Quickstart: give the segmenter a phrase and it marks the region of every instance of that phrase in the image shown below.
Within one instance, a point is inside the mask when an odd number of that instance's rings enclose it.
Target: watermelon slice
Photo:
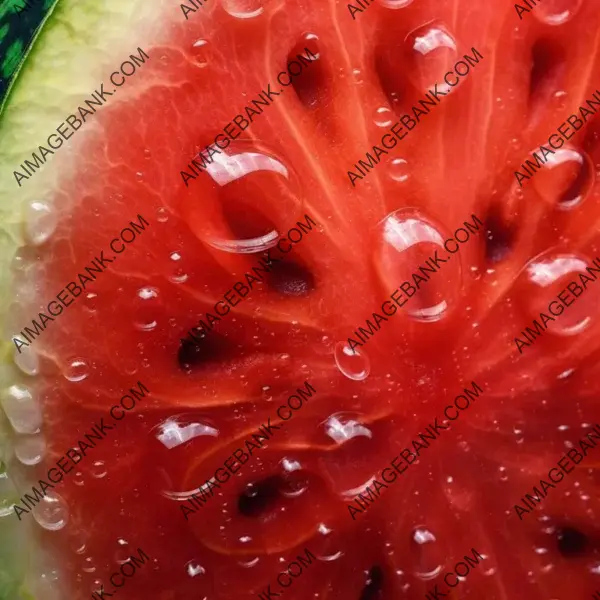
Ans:
[[[533,600],[582,598],[599,589],[599,451],[591,434],[598,425],[599,285],[592,276],[578,295],[569,286],[598,259],[599,117],[581,112],[600,87],[597,3],[556,0],[518,10],[511,4],[439,0],[383,0],[345,5],[312,0],[226,0],[178,4],[165,2],[61,0],[48,17],[3,104],[0,125],[1,284],[5,325],[2,476],[0,598],[155,598],[159,600],[272,598],[303,599],[527,598]],[[411,130],[356,182],[347,174],[398,122]],[[514,176],[561,126],[568,139],[524,179]],[[439,86],[474,47],[484,58],[450,91]],[[562,293],[565,310],[533,335],[526,331]],[[447,95],[421,119],[412,110],[436,85]],[[551,488],[535,491],[567,453],[569,473]],[[475,383],[483,391],[463,409],[456,399]],[[420,283],[413,276],[437,257],[445,260]]]

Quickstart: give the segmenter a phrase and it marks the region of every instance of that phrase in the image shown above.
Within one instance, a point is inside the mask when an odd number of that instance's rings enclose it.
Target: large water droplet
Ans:
[[[536,18],[543,23],[556,26],[567,22],[578,12],[582,4],[582,0],[543,0],[543,2],[538,2],[531,10]],[[525,12],[523,16],[525,19]]]
[[[378,270],[385,289],[396,289],[406,281],[417,291],[410,297],[405,293],[398,294],[400,304],[405,303],[400,309],[413,319],[426,322],[437,321],[446,315],[450,306],[454,303],[460,292],[462,277],[459,254],[451,255],[443,248],[444,238],[440,233],[441,227],[435,224],[415,209],[401,209],[387,216],[379,225]]]
[[[36,245],[40,245],[47,241],[54,232],[57,224],[57,216],[55,210],[48,203],[44,202],[34,201],[29,204],[26,219],[26,230],[27,236],[31,243]]]
[[[589,156],[584,152],[568,147],[563,147],[548,157],[547,161],[540,170],[534,173],[532,184],[543,199],[551,205],[566,210],[576,207],[589,193],[595,181],[595,169]],[[520,168],[519,172],[524,173],[524,169]],[[538,149],[537,155],[541,154]]]
[[[222,5],[225,11],[231,15],[238,18],[251,18],[256,17],[263,13],[264,9],[263,2],[262,0],[222,0]]]
[[[188,417],[182,416],[171,417],[166,420],[157,427],[156,438],[168,449],[172,449],[198,437],[207,436],[215,438],[219,436],[219,431],[209,425],[194,421],[190,422]]]
[[[439,575],[442,570],[443,566],[442,550],[436,542],[436,537],[430,530],[425,527],[418,527],[414,529],[412,536],[412,545],[417,549],[414,558],[416,563],[415,576],[425,581],[433,579]]]
[[[443,23],[433,21],[414,30],[407,35],[405,41],[409,63],[408,72],[415,86],[420,90],[424,91],[431,88],[438,84],[438,90],[447,93],[455,89],[444,82],[444,75],[452,69],[452,65],[456,62],[456,43],[454,38]]]
[[[16,384],[5,390],[2,396],[1,403],[5,413],[15,431],[19,433],[30,434],[38,433],[42,423],[42,416],[39,404],[32,392],[28,387]]]
[[[519,277],[515,287],[521,290],[526,312],[530,318],[540,320],[540,311],[555,319],[547,323],[547,330],[552,333],[563,335],[575,335],[588,328],[597,312],[597,283],[580,279],[580,274],[592,279],[599,274],[586,271],[587,266],[597,269],[600,265],[597,266],[589,260],[574,254],[562,254],[549,251],[536,257],[529,262]],[[578,297],[565,288],[573,281],[584,290]],[[549,309],[549,304],[554,301],[552,311],[561,314],[553,315]],[[556,297],[560,294],[566,300],[565,305]]]
[[[366,353],[358,348],[351,349],[346,342],[338,342],[335,347],[334,354],[336,364],[341,373],[350,379],[358,381],[366,379],[370,372],[370,361]]]
[[[62,529],[66,524],[68,520],[69,512],[66,504],[60,495],[50,490],[46,495],[32,510],[33,517],[42,528],[52,531],[56,531]]]
[[[14,450],[17,457],[23,464],[31,466],[39,463],[45,455],[46,447],[45,441],[42,435],[38,434],[36,435],[26,435],[17,437],[14,443]]]
[[[33,377],[39,373],[39,357],[36,351],[30,347],[25,347],[19,350],[15,348],[13,357],[16,365],[22,372]]]
[[[296,179],[288,168],[278,159],[246,144],[238,144],[236,148],[248,147],[248,151],[237,151],[230,146],[224,153],[213,157],[213,162],[198,176],[204,178],[201,189],[197,183],[190,186],[190,197],[183,206],[194,233],[202,240],[218,249],[234,253],[255,253],[272,247],[276,244],[280,234],[272,222],[275,217],[285,227],[294,225],[301,214],[302,196],[297,193]]]

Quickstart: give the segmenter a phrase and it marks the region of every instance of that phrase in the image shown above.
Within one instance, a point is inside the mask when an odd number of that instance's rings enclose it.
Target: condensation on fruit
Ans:
[[[582,5],[582,0],[543,0],[543,2],[538,2],[531,11],[536,18],[543,23],[556,26],[567,22],[578,12]]]
[[[141,331],[151,331],[156,328],[161,316],[164,314],[163,302],[158,289],[150,286],[144,286],[138,290],[133,302],[133,311],[135,328]]]
[[[381,221],[376,232],[376,266],[384,290],[396,289],[407,280],[414,287],[413,273],[425,279],[429,277],[409,299],[403,294],[406,305],[399,309],[412,319],[424,322],[434,322],[446,316],[459,295],[462,283],[462,272],[460,264],[459,252],[450,257],[443,246],[446,237],[441,234],[441,227],[417,209],[407,208],[393,212]],[[436,259],[435,252],[438,258],[447,261],[439,263],[437,272],[420,272],[418,267],[433,268],[426,264],[429,258]]]
[[[208,41],[204,39],[198,39],[192,44],[191,53],[195,64],[200,67],[204,67],[208,65],[209,61],[209,52],[210,46]]]
[[[195,438],[206,437],[217,438],[219,435],[219,430],[207,424],[200,422],[191,416],[181,415],[179,416],[170,417],[156,427],[155,436],[162,445],[168,449],[173,449]]]
[[[38,201],[34,201],[29,203],[26,214],[26,231],[28,240],[35,245],[40,245],[47,241],[55,231],[58,221],[58,217],[55,210],[46,202]]]
[[[0,518],[10,516],[14,519],[15,515],[14,507],[15,499],[19,497],[19,493],[12,479],[8,475],[6,471],[2,470],[0,473]]]
[[[44,437],[40,434],[36,434],[34,435],[25,435],[17,436],[14,442],[14,449],[15,455],[22,464],[30,466],[40,463],[46,452],[46,445]]]
[[[256,253],[274,247],[280,237],[302,217],[303,200],[298,192],[297,176],[275,154],[248,142],[242,142],[229,147],[206,168],[206,173],[191,186],[184,210],[193,231],[201,240],[220,250],[232,253]]]
[[[591,260],[575,254],[565,254],[548,251],[536,257],[529,262],[519,276],[515,285],[515,289],[520,289],[526,311],[531,319],[539,319],[540,311],[549,314],[548,306],[550,302],[557,299],[557,295],[563,291],[569,283],[573,281],[580,285],[579,273],[590,276],[586,269],[588,265],[594,267]],[[597,311],[597,282],[587,283],[587,289],[577,298],[567,291],[573,303],[564,309],[564,313],[554,317],[554,321],[548,322],[547,331],[554,334],[570,336],[578,334],[587,329]]]
[[[387,168],[387,172],[390,178],[398,182],[402,183],[409,179],[409,171],[408,164],[406,160],[402,158],[392,158],[389,162]]]
[[[382,127],[388,127],[392,125],[394,121],[394,114],[389,108],[385,107],[378,107],[374,112],[374,121],[377,126]]]
[[[358,348],[351,349],[346,342],[338,342],[335,347],[334,352],[334,356],[336,364],[341,373],[350,379],[358,381],[366,379],[370,372],[370,360],[365,351],[362,351]]]
[[[531,182],[542,199],[551,205],[563,210],[568,210],[577,207],[589,194],[595,182],[595,171],[592,160],[586,153],[571,147],[563,147],[550,156],[541,169],[535,173]]]
[[[346,499],[352,499],[359,493],[364,492],[365,486],[370,485],[378,467],[374,452],[376,445],[375,439],[376,435],[371,425],[366,424],[366,415],[354,412],[339,412],[331,415],[324,421],[317,443],[330,446],[333,442],[337,448],[333,451],[324,453],[320,460],[320,466],[327,474],[328,483],[337,494]]]
[[[444,565],[444,551],[437,542],[436,536],[427,528],[423,526],[419,526],[414,529],[412,533],[411,545],[413,549],[412,555],[414,575],[424,581],[432,580],[440,574]]]
[[[4,411],[13,428],[17,433],[34,434],[39,431],[42,423],[42,417],[40,405],[38,399],[34,395],[31,389],[24,385],[16,384],[5,390],[0,401]]]
[[[414,0],[379,0],[380,4],[386,8],[397,9],[403,8],[409,6]]]
[[[20,349],[20,353],[15,347],[13,358],[16,366],[25,374],[31,376],[39,375],[39,357],[36,351],[29,346]]]
[[[89,368],[87,363],[85,359],[81,358],[74,358],[69,360],[63,374],[65,378],[69,381],[74,382],[80,382],[86,379],[89,373]]]
[[[256,17],[262,14],[264,10],[264,0],[221,0],[222,8],[229,14],[237,18],[244,18],[244,19]]]
[[[456,41],[445,25],[440,22],[433,21],[410,32],[405,39],[405,50],[407,58],[409,76],[416,87],[423,91],[433,87],[438,83],[438,90],[447,93],[454,89],[444,82],[444,75],[452,68],[457,56]]]
[[[56,531],[62,529],[67,524],[69,513],[67,505],[63,498],[57,493],[53,491],[48,491],[46,495],[32,510],[33,517],[38,524],[45,529],[52,531]]]

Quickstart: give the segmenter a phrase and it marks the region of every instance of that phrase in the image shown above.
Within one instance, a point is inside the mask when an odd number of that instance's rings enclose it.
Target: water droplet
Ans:
[[[326,435],[330,438],[337,444],[341,444],[353,438],[361,436],[371,439],[373,434],[370,429],[359,422],[342,413],[329,416],[325,423]]]
[[[417,290],[410,298],[404,293],[399,294],[399,303],[406,303],[406,308],[401,308],[407,315],[416,320],[426,322],[436,321],[447,315],[450,307],[458,298],[462,284],[462,273],[458,254],[451,255],[443,248],[444,238],[440,232],[442,228],[415,209],[408,208],[396,211],[387,216],[379,225],[380,230],[377,267],[385,289],[396,289],[406,281]],[[434,260],[439,261],[436,268]]]
[[[0,471],[0,518],[12,515],[14,519],[15,512],[13,507],[15,499],[21,497],[17,489],[13,482],[4,469],[4,465]]]
[[[264,9],[262,0],[222,0],[222,5],[225,11],[232,16],[239,18],[251,18],[256,17],[263,13]]]
[[[140,182],[143,181],[144,177],[144,176],[143,172],[139,172],[139,171],[135,173],[135,176],[136,180]]]
[[[83,473],[80,471],[76,471],[73,476],[73,480],[74,484],[80,487],[84,485],[85,483],[85,479]]]
[[[416,550],[414,558],[416,565],[414,575],[424,581],[428,581],[438,576],[441,572],[443,568],[443,555],[441,550],[436,543],[436,537],[430,530],[424,527],[418,527],[414,529],[412,536],[412,545]]]
[[[518,296],[523,299],[526,314],[531,320],[536,319],[540,322],[540,312],[546,314],[555,320],[546,322],[548,332],[560,335],[576,335],[589,327],[597,310],[597,299],[594,291],[588,289],[576,297],[566,288],[572,281],[581,287],[588,286],[591,282],[580,279],[580,273],[591,279],[598,275],[586,271],[587,265],[597,268],[594,263],[574,254],[562,254],[549,251],[537,256],[528,263],[515,282],[515,289],[520,290],[522,295]],[[569,305],[565,307],[557,297],[560,293]],[[552,309],[556,314],[551,313],[549,307],[552,302]],[[530,322],[525,326],[531,326]]]
[[[46,202],[33,201],[29,204],[26,216],[26,230],[27,236],[30,242],[35,245],[40,245],[47,241],[54,232],[58,221],[55,210]]]
[[[27,375],[34,376],[39,374],[39,357],[36,351],[30,347],[25,347],[18,351],[15,347],[13,358],[16,365],[21,371]]]
[[[208,54],[210,46],[207,40],[203,39],[197,39],[192,46],[192,55],[193,55],[195,64],[200,67],[204,67],[208,64],[209,60]]]
[[[395,158],[389,161],[388,173],[391,178],[396,181],[401,182],[406,181],[409,177],[409,173],[408,164],[406,160],[402,158]]]
[[[206,436],[214,438],[218,437],[219,431],[209,425],[194,421],[191,421],[189,417],[183,415],[169,418],[157,426],[155,436],[167,449],[173,449],[195,438]]]
[[[395,9],[399,9],[404,8],[410,5],[414,0],[379,0],[381,5],[387,8]]]
[[[98,300],[97,302],[98,295],[93,292],[85,294],[83,301],[83,305],[86,310],[91,313],[96,313],[98,306]]]
[[[146,148],[143,150],[144,156],[147,159],[151,159],[152,155],[150,149]]]
[[[117,549],[115,552],[114,557],[115,561],[119,564],[124,564],[130,560],[131,556],[131,549],[129,544],[124,538],[119,538],[117,541]]]
[[[211,178],[212,186],[208,183],[184,204],[187,220],[194,232],[200,239],[218,249],[233,253],[255,253],[273,247],[277,242],[280,234],[274,227],[271,217],[275,213],[281,222],[294,223],[301,211],[303,201],[301,195],[297,193],[297,179],[281,161],[273,156],[257,150],[248,143],[240,143],[236,148],[243,147],[249,151],[238,151],[228,147],[229,154],[218,154],[207,167],[206,172]]]
[[[169,213],[167,209],[164,207],[160,207],[156,210],[157,220],[157,221],[162,222],[162,223],[167,222],[169,217]]]
[[[578,206],[589,193],[595,183],[595,171],[592,160],[585,152],[576,150],[568,147],[563,147],[548,157],[546,162],[533,178],[532,184],[543,199],[551,205],[563,210],[568,210]],[[542,155],[538,150],[537,154]]]
[[[87,362],[81,358],[77,358],[70,360],[66,371],[63,376],[68,380],[72,382],[78,382],[82,381],[86,379],[89,373]]]
[[[146,286],[138,290],[134,303],[134,324],[136,328],[142,331],[151,331],[156,328],[160,315],[162,315],[162,301],[159,297],[159,292],[157,288]]]
[[[370,361],[366,353],[358,348],[351,349],[346,342],[338,342],[335,347],[334,354],[336,364],[341,373],[350,379],[358,381],[366,379],[370,372]]]
[[[42,417],[40,407],[38,402],[29,388],[25,386],[17,384],[9,387],[2,395],[1,403],[4,411],[13,428],[17,433],[30,434],[34,434],[38,432],[42,423]]]
[[[42,528],[52,531],[56,531],[62,529],[67,523],[69,514],[67,506],[64,500],[56,492],[48,491],[46,495],[32,510],[33,517]]]
[[[302,46],[307,48],[314,57],[310,56],[309,60],[315,61],[320,59],[319,44],[319,38],[316,34],[312,33],[307,33],[302,36]]]
[[[206,570],[196,561],[193,560],[188,562],[185,566],[187,574],[192,578],[206,573]]]
[[[14,443],[14,448],[15,454],[20,461],[21,462],[26,465],[34,465],[39,463],[45,455],[46,447],[45,441],[42,435],[38,434],[36,435],[26,435],[17,437]]]
[[[424,91],[438,84],[438,90],[447,93],[455,89],[443,81],[445,74],[451,70],[457,56],[455,39],[441,22],[433,21],[414,30],[408,34],[405,40],[407,56],[410,65],[407,70],[417,88]]]
[[[377,126],[382,127],[389,127],[393,122],[393,113],[389,108],[385,107],[380,107],[375,110],[374,121]]]
[[[563,24],[570,20],[579,10],[582,4],[582,0],[544,0],[544,2],[539,2],[531,10],[537,19],[543,23],[556,26]]]
[[[100,479],[106,476],[107,470],[104,461],[97,460],[92,463],[90,470],[91,475],[95,478]]]
[[[183,283],[187,280],[189,276],[185,271],[182,266],[182,255],[178,252],[172,252],[170,255],[170,260],[173,261],[173,270],[168,279],[174,283]]]

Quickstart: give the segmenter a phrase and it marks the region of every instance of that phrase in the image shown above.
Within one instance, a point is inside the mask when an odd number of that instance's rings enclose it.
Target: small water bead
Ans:
[[[90,313],[95,313],[98,308],[98,299],[97,301],[98,295],[93,292],[89,292],[84,295],[83,300],[83,305],[86,311]]]
[[[94,478],[99,479],[106,477],[107,471],[106,466],[104,462],[105,461],[97,460],[92,463],[89,469],[90,473]]]
[[[392,125],[393,121],[393,113],[389,108],[385,107],[380,107],[375,110],[374,119],[375,124],[380,127],[388,127]]]
[[[15,347],[13,357],[16,366],[26,375],[34,376],[39,374],[39,357],[36,351],[30,347],[24,347],[19,351]]]
[[[14,443],[14,448],[15,454],[19,461],[24,464],[29,466],[37,464],[41,461],[45,454],[46,450],[46,445],[44,437],[39,434],[35,435],[30,435],[18,436]]]
[[[309,60],[314,61],[320,59],[319,44],[319,38],[316,34],[312,33],[307,33],[302,36],[302,46],[307,48],[314,57],[309,56]]]
[[[438,84],[438,90],[448,94],[453,88],[444,81],[445,74],[450,71],[457,58],[456,43],[454,38],[445,25],[440,22],[433,21],[410,32],[405,39],[406,54],[410,65],[408,72],[417,88],[424,91]]]
[[[556,26],[564,24],[568,21],[578,12],[582,5],[582,0],[544,0],[544,2],[539,2],[530,10],[536,18],[544,24]],[[523,18],[527,17],[526,13],[522,13]]]
[[[174,283],[184,283],[189,277],[182,267],[182,255],[178,252],[172,252],[170,255],[170,260],[173,261],[173,270],[168,279]]]
[[[338,342],[335,347],[334,352],[334,356],[336,364],[341,373],[350,379],[357,381],[361,381],[367,378],[370,372],[370,361],[365,351],[362,351],[358,348],[351,349],[346,342]]]
[[[205,568],[200,565],[197,561],[193,560],[186,563],[185,568],[188,575],[192,578],[201,575],[205,574],[206,572]]]
[[[46,495],[32,510],[33,517],[39,525],[45,529],[52,531],[56,531],[62,529],[68,521],[69,513],[67,506],[65,502],[60,495],[52,491],[48,491]]]
[[[172,449],[184,444],[192,439],[200,437],[206,437],[217,438],[219,435],[219,430],[209,425],[193,420],[183,414],[182,416],[168,418],[162,423],[157,428],[156,438],[168,449]]]
[[[35,245],[40,245],[47,241],[55,231],[57,225],[58,219],[56,212],[48,203],[39,201],[34,201],[29,204],[26,216],[26,230],[27,236],[30,242]]]
[[[223,8],[227,13],[234,17],[244,19],[253,18],[261,15],[264,11],[263,0],[221,0]]]
[[[169,217],[169,213],[168,210],[164,207],[160,207],[156,210],[157,220],[158,221],[162,223],[167,222]]]
[[[549,204],[563,210],[569,210],[580,204],[590,192],[595,182],[595,171],[592,160],[585,152],[569,147],[564,147],[555,151],[547,159],[540,170],[536,172],[532,182],[539,195]],[[524,174],[524,169],[520,167],[519,172]],[[538,150],[537,154],[542,155]]]
[[[146,286],[139,289],[136,295],[134,303],[134,324],[136,328],[142,331],[151,331],[155,329],[157,325],[159,317],[162,313],[162,301],[159,297],[159,292],[157,288]]]
[[[580,279],[580,275],[592,279],[597,273],[591,274],[585,270],[588,265],[593,268],[597,268],[592,261],[574,254],[565,254],[548,251],[532,259],[526,266],[517,280],[516,285],[523,290],[523,305],[530,318],[540,320],[540,312],[550,316],[555,320],[547,322],[547,329],[550,333],[569,336],[578,334],[588,328],[597,313],[597,304],[594,294],[588,290],[582,292],[577,299],[568,289],[565,296],[562,292],[572,281],[582,288],[592,284],[588,281]],[[571,301],[567,310],[557,298],[559,293]],[[552,301],[554,312],[561,314],[553,315],[548,307]]]
[[[66,370],[64,377],[68,380],[72,382],[79,382],[85,380],[89,374],[89,370],[87,362],[82,358],[75,358],[70,361]]]
[[[36,397],[34,397],[32,391],[26,386],[17,384],[9,387],[2,395],[1,403],[4,411],[14,430],[18,433],[29,434],[33,434],[38,432],[42,423],[42,416],[40,407]]]
[[[387,171],[390,177],[394,180],[401,183],[406,181],[409,177],[409,171],[408,164],[406,160],[402,158],[394,158],[389,161],[388,171]]]
[[[209,61],[208,57],[209,45],[208,41],[204,39],[198,39],[193,43],[191,52],[194,59],[195,64],[200,67],[205,67]]]

